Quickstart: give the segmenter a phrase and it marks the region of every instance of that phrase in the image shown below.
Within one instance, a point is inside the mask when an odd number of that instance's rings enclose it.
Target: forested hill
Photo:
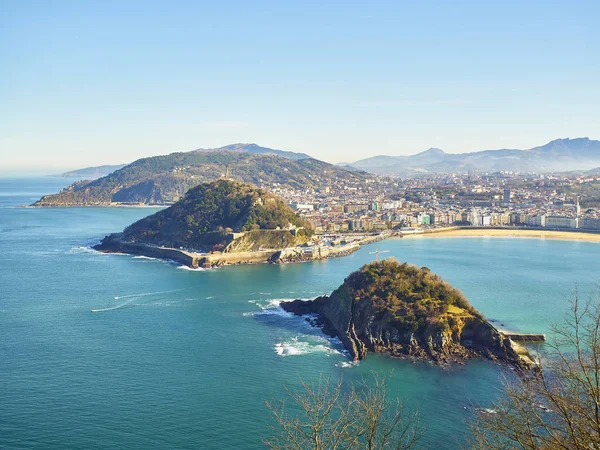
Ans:
[[[191,188],[201,183],[217,179],[228,171],[231,178],[259,186],[273,186],[274,184],[297,189],[305,189],[316,188],[332,184],[336,181],[357,182],[363,181],[369,176],[363,172],[354,172],[311,158],[295,160],[274,155],[231,151],[192,151],[140,159],[106,176],[90,182],[78,182],[58,193],[42,197],[34,206],[77,206],[123,204],[172,204],[181,198]]]
[[[317,314],[325,332],[340,339],[354,359],[364,359],[368,351],[389,353],[394,356],[408,355],[445,362],[480,356],[507,361],[520,367],[527,367],[532,363],[527,350],[514,345],[488,322],[478,311],[473,308],[463,294],[426,268],[421,268],[389,259],[368,264],[347,277],[342,285],[329,296],[323,296],[311,301],[299,300],[281,303],[283,309],[298,315]]]
[[[231,232],[259,232],[263,230],[281,230],[281,236],[272,235],[277,239],[285,238],[286,242],[276,242],[281,247],[295,244],[294,234],[288,231],[290,227],[311,227],[304,220],[297,216],[281,198],[250,185],[229,180],[222,179],[209,183],[204,183],[189,190],[181,200],[168,208],[142,219],[126,228],[123,233],[123,240],[130,242],[139,242],[159,245],[200,249],[221,249]],[[302,236],[311,232],[302,230]]]

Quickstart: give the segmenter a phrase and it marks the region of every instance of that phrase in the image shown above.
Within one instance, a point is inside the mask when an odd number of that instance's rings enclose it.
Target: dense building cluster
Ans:
[[[482,227],[493,226],[506,226],[600,231],[600,176],[569,174],[547,175],[497,172],[493,173],[440,174],[402,180],[376,176],[352,184],[345,180],[315,190],[299,191],[275,185],[263,186],[282,196],[292,208],[313,222],[318,233],[358,232],[386,230],[403,230],[457,225]]]

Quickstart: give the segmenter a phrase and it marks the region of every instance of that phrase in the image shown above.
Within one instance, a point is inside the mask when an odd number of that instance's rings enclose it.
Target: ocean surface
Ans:
[[[291,317],[276,307],[281,300],[313,297],[333,291],[350,272],[373,259],[376,247],[399,260],[429,267],[465,293],[475,307],[507,329],[526,332],[547,332],[551,321],[560,321],[568,309],[568,299],[576,286],[582,294],[591,292],[600,278],[599,243],[513,238],[453,238],[389,240],[367,246],[351,256],[319,262],[284,265],[239,266],[196,271],[148,258],[101,254],[88,249],[92,243],[155,211],[151,208],[16,208],[68,185],[72,180],[56,178],[0,178],[0,448],[21,449],[259,449],[273,425],[263,401],[285,398],[286,388],[298,388],[301,379],[311,382],[322,376],[342,377],[348,382],[361,380],[373,371],[389,377],[390,392],[410,407],[418,408],[428,429],[422,448],[460,448],[468,421],[477,413],[473,407],[487,407],[500,393],[500,378],[511,371],[490,361],[473,361],[447,369],[374,355],[352,367],[340,347],[300,318]]]

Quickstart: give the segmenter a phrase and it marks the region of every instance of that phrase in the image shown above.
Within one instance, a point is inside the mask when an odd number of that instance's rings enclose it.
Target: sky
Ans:
[[[0,0],[0,172],[69,169],[93,165],[126,163],[142,157],[243,142],[309,154],[329,162],[348,162],[379,154],[406,155],[437,147],[451,153],[500,148],[531,148],[561,137],[600,139],[600,1],[586,1],[369,1],[149,1],[56,1]]]

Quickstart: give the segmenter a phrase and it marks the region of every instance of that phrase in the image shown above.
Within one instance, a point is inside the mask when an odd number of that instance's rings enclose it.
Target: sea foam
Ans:
[[[184,265],[180,265],[178,264],[176,268],[182,270],[192,271],[197,272],[203,272],[209,270],[209,269],[199,267],[197,268],[192,268],[188,266]]]
[[[313,344],[306,341],[302,341],[297,338],[294,338],[288,341],[279,342],[274,346],[274,350],[277,355],[282,357],[308,354],[313,353],[325,353],[332,354],[339,353],[338,351],[323,344]]]

